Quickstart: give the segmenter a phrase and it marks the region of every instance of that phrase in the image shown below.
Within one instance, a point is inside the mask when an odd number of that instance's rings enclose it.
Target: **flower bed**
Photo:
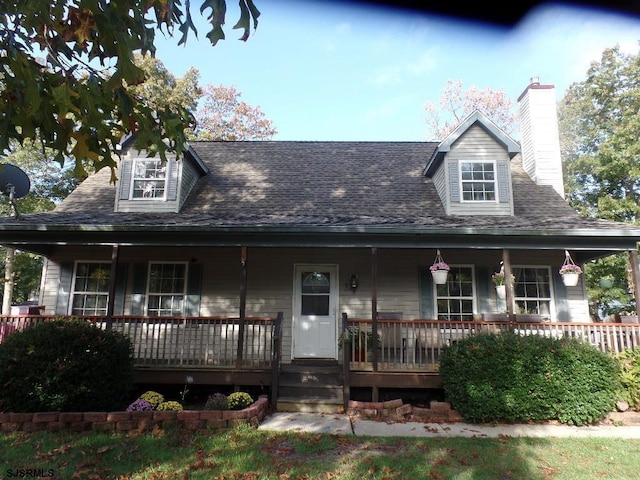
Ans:
[[[189,430],[211,429],[222,430],[242,424],[249,424],[257,427],[265,417],[269,403],[268,396],[262,395],[250,406],[242,410],[218,410],[147,411],[85,412],[47,412],[25,413],[0,413],[0,431],[4,432],[19,431],[29,432],[36,431],[58,431],[62,430],[81,431],[89,430],[131,433],[137,433],[170,427]]]

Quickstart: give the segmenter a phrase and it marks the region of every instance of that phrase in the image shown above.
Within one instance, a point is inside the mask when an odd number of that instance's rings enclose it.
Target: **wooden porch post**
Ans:
[[[510,251],[506,247],[503,251],[503,265],[505,277],[506,304],[507,314],[510,322],[514,322],[515,320],[513,308],[513,302],[514,294],[512,278],[512,272],[510,260]]]
[[[371,253],[371,299],[372,321],[372,356],[373,372],[378,371],[378,337],[377,288],[377,248],[372,246]],[[378,402],[378,388],[375,384],[372,388],[372,402]]]
[[[108,297],[106,321],[106,330],[111,330],[112,326],[115,302],[115,297],[117,278],[119,254],[119,245],[115,244],[112,248],[112,253],[108,291]]]
[[[247,281],[247,247],[243,246],[241,249],[241,274],[240,297],[239,319],[238,342],[236,364],[236,368],[241,368],[243,355],[244,335],[245,327],[244,323],[246,314],[246,303]]]
[[[348,316],[346,312],[342,312],[342,336],[341,334],[342,341],[341,345],[343,354],[343,405],[346,413],[348,405],[350,398],[350,370],[351,348],[351,343],[347,334],[348,328]]]
[[[640,310],[640,269],[638,263],[638,252],[637,248],[629,251],[629,259],[631,266],[632,280],[633,284],[632,286],[634,294],[634,298],[636,303],[636,315],[640,315],[639,308]]]

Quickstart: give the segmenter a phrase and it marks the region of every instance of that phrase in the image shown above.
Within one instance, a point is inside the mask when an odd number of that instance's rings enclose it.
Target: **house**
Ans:
[[[118,183],[114,186],[106,169],[85,180],[54,212],[0,219],[0,243],[42,254],[45,258],[39,303],[45,307],[44,315],[90,316],[132,336],[139,373],[146,381],[183,383],[185,372],[202,383],[265,384],[295,366],[314,364],[349,375],[349,387],[380,387],[437,386],[437,354],[445,345],[490,323],[497,329],[516,321],[545,331],[595,336],[584,329],[591,322],[584,283],[566,287],[558,271],[567,260],[580,264],[617,252],[628,252],[636,266],[640,229],[636,226],[581,217],[565,202],[553,86],[531,81],[519,99],[523,138],[517,143],[477,110],[442,142],[193,142],[184,156],[164,163],[123,146]],[[364,338],[370,353],[362,360],[342,355],[343,324],[376,334]],[[492,283],[492,275],[502,269],[514,279],[501,299]],[[438,259],[451,266],[445,284],[435,284],[429,267]],[[360,340],[354,338],[350,350],[356,350]]]

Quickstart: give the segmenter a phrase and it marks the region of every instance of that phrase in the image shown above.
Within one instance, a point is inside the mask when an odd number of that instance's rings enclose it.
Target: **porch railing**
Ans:
[[[541,335],[554,338],[571,337],[590,343],[603,352],[619,353],[627,349],[640,348],[640,324],[602,323],[546,323],[506,322],[468,322],[425,320],[388,320],[378,319],[377,324],[377,349],[374,350],[372,333],[373,321],[368,318],[349,318],[345,325],[350,331],[349,338],[348,359],[351,370],[402,371],[408,370],[437,372],[439,358],[444,347],[469,336],[484,332],[498,332],[508,330],[524,335]]]
[[[619,353],[625,350],[640,347],[640,324],[610,323],[560,323],[494,322],[457,322],[430,320],[377,320],[377,343],[371,335],[373,324],[370,318],[347,318],[345,325],[352,333],[343,348],[348,352],[346,364],[350,370],[437,372],[440,355],[444,347],[468,336],[483,332],[511,330],[523,335],[542,335],[556,338],[571,337],[583,340],[606,352]],[[243,346],[240,359],[237,351],[241,319],[230,317],[157,317],[115,316],[111,318],[111,328],[128,336],[132,342],[136,367],[158,366],[198,368],[243,368],[270,369],[280,360],[280,352],[276,350],[281,341],[281,313],[276,317],[248,317],[244,319]],[[53,316],[30,315],[26,316],[0,316],[0,342],[13,332],[61,317]],[[90,317],[86,319],[102,328],[107,328],[107,317]],[[373,342],[378,344],[374,351]]]
[[[120,332],[129,337],[132,343],[135,365],[139,367],[152,366],[230,368],[270,368],[275,355],[277,326],[283,317],[279,313],[278,317],[244,317],[243,346],[240,358],[238,358],[238,345],[241,319],[230,317],[159,317],[113,316],[109,321],[106,317],[94,316],[85,319],[102,328],[107,328],[109,323],[114,331]],[[28,315],[30,316],[0,316],[0,342],[12,333],[60,317],[51,316]]]

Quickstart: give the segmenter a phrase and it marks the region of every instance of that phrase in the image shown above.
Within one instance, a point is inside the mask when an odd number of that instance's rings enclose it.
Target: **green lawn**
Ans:
[[[270,432],[244,426],[224,432],[181,433],[176,431],[150,433],[137,436],[96,433],[5,433],[0,435],[0,479],[15,478],[51,478],[64,480],[87,479],[149,480],[304,479],[345,479],[467,479],[471,480],[536,479],[637,479],[640,471],[640,440],[604,439],[450,438],[385,438]]]

